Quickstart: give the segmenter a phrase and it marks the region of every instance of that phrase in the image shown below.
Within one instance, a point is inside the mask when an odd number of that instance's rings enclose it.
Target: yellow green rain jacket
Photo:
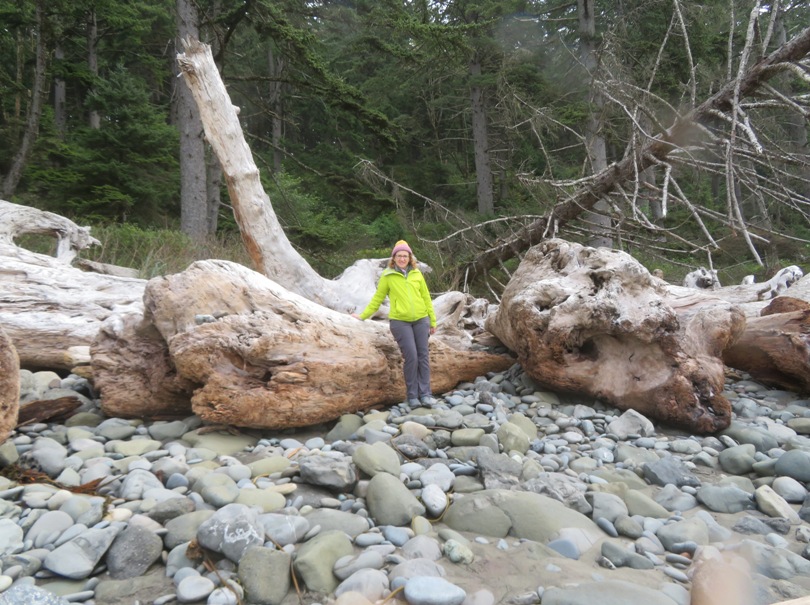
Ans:
[[[364,320],[372,316],[379,308],[387,295],[390,302],[389,319],[413,322],[429,315],[431,328],[436,326],[436,318],[431,299],[423,274],[417,269],[410,268],[406,277],[402,272],[387,267],[381,275],[376,292],[366,308],[359,317]]]

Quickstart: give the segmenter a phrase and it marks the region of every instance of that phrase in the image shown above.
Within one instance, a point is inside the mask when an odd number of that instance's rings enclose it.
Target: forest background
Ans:
[[[91,227],[103,246],[83,253],[86,258],[141,269],[142,278],[181,270],[197,258],[224,258],[247,263],[219,167],[206,143],[196,107],[178,72],[176,57],[188,35],[211,45],[274,209],[292,243],[324,277],[333,277],[358,258],[387,256],[393,242],[404,237],[433,268],[432,289],[462,288],[497,297],[518,257],[503,258],[476,283],[463,268],[581,190],[744,71],[810,25],[810,5],[805,1],[707,0],[703,2],[672,0],[414,0],[241,0],[0,0],[0,198],[61,214]],[[701,120],[674,149],[550,235],[625,250],[675,283],[698,265],[715,267],[724,285],[754,273],[760,282],[788,263],[806,267],[810,256],[810,157],[808,133],[810,67],[776,76],[754,97]],[[45,245],[33,239],[22,245]]]

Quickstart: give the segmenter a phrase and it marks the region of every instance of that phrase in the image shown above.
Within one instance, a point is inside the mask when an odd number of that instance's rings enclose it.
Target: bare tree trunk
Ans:
[[[271,139],[273,147],[273,170],[275,174],[281,171],[283,154],[281,149],[283,134],[283,84],[281,79],[285,68],[284,56],[276,56],[271,46],[268,51],[268,64],[270,72],[269,97],[271,112]]]
[[[222,169],[216,156],[213,152],[206,153],[206,216],[207,234],[213,237],[216,233],[218,224],[218,217],[221,204]]]
[[[54,76],[54,98],[53,102],[54,110],[54,119],[56,130],[60,139],[64,139],[66,132],[67,125],[66,106],[66,83],[64,78]],[[64,60],[64,51],[60,43],[55,48],[54,58],[58,62]]]
[[[181,213],[180,227],[182,232],[194,239],[203,239],[208,233],[208,216],[207,172],[205,160],[205,144],[199,110],[185,81],[178,83],[176,101],[177,105],[176,112],[180,137]],[[199,39],[199,17],[195,4],[190,0],[176,0],[178,41],[189,37]]]
[[[589,103],[591,108],[587,119],[585,133],[585,142],[589,163],[589,174],[597,174],[607,168],[607,154],[605,141],[602,130],[604,103],[602,96],[595,87],[594,78],[598,65],[598,59],[595,47],[595,20],[593,0],[577,0],[578,8],[580,43],[580,59],[588,75],[590,83]],[[594,205],[595,212],[587,211],[583,216],[587,229],[592,233],[588,244],[595,247],[612,247],[613,243],[611,232],[611,219],[609,215],[609,205],[606,200],[599,200]]]
[[[481,63],[477,51],[469,65],[469,71],[472,81],[470,89],[470,94],[472,113],[472,130],[476,175],[477,208],[479,213],[489,215],[494,214],[494,203],[492,177],[492,173],[490,161],[487,121],[487,116],[482,87],[478,81],[481,75]]]
[[[643,196],[647,201],[643,204],[643,208],[649,216],[653,224],[660,225],[666,215],[666,210],[662,202],[661,197],[656,193],[656,169],[653,165],[639,172],[639,184],[642,191],[648,192]],[[652,121],[646,114],[640,114],[637,119],[642,130],[649,132],[652,126]]]
[[[98,31],[97,15],[94,9],[91,9],[88,14],[87,29],[87,54],[88,70],[96,80],[99,76],[98,61],[98,40],[99,36]],[[91,108],[88,118],[90,129],[99,129],[101,125],[101,116],[99,111]]]
[[[556,204],[549,214],[534,221],[480,254],[462,272],[467,271],[470,278],[484,274],[505,260],[515,257],[546,237],[555,235],[560,226],[580,216],[583,211],[589,210],[609,193],[633,179],[637,173],[637,169],[642,171],[668,156],[672,151],[684,144],[696,124],[702,123],[715,112],[728,110],[737,96],[741,98],[752,93],[762,84],[783,71],[790,69],[792,64],[806,56],[810,50],[810,28],[806,28],[791,40],[751,67],[738,79],[729,82],[711,97],[677,120],[665,131],[645,143],[636,158],[630,155],[597,174],[593,180],[573,193],[566,201]]]
[[[784,125],[787,135],[787,149],[789,153],[808,157],[808,141],[807,116],[798,111],[786,111]],[[810,198],[810,163],[804,162],[788,167],[792,171],[796,171],[798,179],[797,188],[806,198]],[[788,39],[784,21],[784,10],[780,10],[775,26],[775,41],[778,46],[784,45]],[[791,85],[784,81],[785,77],[779,77],[776,84],[780,90],[786,89]]]
[[[22,95],[21,91],[25,88],[23,83],[25,60],[25,38],[21,29],[18,29],[16,43],[16,60],[15,81],[17,93],[15,94],[14,115],[14,122],[16,123],[20,121],[22,113]],[[16,127],[11,133],[16,134]]]
[[[36,19],[37,25],[36,60],[34,76],[30,95],[31,99],[29,104],[26,125],[22,140],[3,182],[2,193],[3,198],[11,198],[15,192],[38,135],[42,109],[43,100],[46,90],[47,46],[44,7],[44,0],[39,0],[36,5]]]

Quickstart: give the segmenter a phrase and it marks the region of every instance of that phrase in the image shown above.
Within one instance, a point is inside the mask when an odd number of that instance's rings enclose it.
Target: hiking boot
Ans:
[[[405,403],[406,403],[413,408],[414,407],[420,407],[421,405],[420,400],[415,398],[410,398],[412,399],[408,399]]]
[[[437,403],[437,400],[433,397],[429,395],[427,395],[422,397],[421,396],[420,400],[423,405],[433,405]]]

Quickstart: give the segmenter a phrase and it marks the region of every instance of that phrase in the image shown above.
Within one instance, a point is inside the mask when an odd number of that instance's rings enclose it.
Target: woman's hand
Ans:
[[[363,321],[357,313],[350,313],[350,315],[356,319],[360,320]]]
[[[431,327],[429,331],[430,336],[431,335],[434,335],[436,331],[436,329],[435,327]]]

